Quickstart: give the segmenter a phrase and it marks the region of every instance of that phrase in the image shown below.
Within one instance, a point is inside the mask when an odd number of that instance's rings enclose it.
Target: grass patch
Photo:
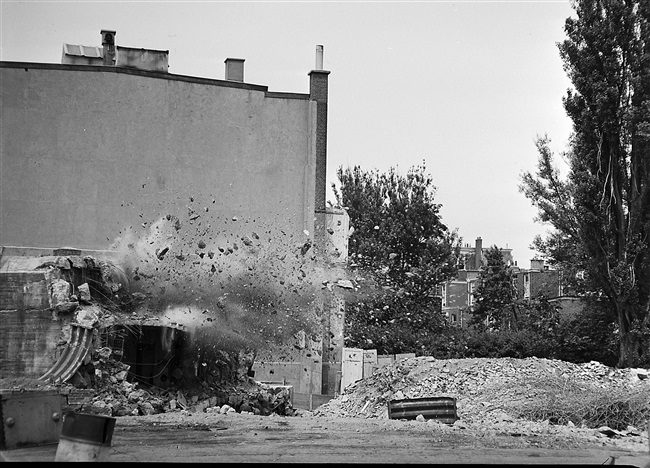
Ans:
[[[514,403],[509,409],[517,417],[534,421],[548,421],[552,424],[565,425],[570,422],[576,425],[591,428],[606,426],[616,430],[625,430],[630,425],[639,428],[644,428],[650,419],[650,391],[646,386],[626,387],[602,387],[596,384],[577,383],[575,380],[552,377],[541,381],[536,385],[531,385],[538,389],[534,397]]]

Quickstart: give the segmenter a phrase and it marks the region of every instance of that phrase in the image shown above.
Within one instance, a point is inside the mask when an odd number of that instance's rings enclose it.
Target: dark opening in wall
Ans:
[[[114,358],[129,366],[128,381],[164,388],[181,385],[185,379],[188,371],[183,368],[187,336],[184,331],[174,328],[163,326],[139,325],[115,325],[106,329],[103,337],[105,345],[112,349]]]

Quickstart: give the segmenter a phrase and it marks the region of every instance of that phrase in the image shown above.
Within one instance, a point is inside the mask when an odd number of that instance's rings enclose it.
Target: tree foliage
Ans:
[[[492,329],[510,328],[512,324],[516,297],[516,291],[513,285],[513,275],[509,267],[504,261],[502,251],[495,245],[487,249],[486,256],[487,264],[479,273],[476,290],[474,291],[475,305],[472,311],[472,324],[479,327],[485,323]]]
[[[446,323],[441,314],[439,299],[432,299],[416,295],[412,296],[389,293],[369,296],[366,300],[352,302],[346,307],[345,334],[345,342],[347,346],[369,349],[376,349],[379,354],[394,354],[416,352],[420,353],[427,345],[432,335],[440,336],[441,332],[446,328]]]
[[[617,319],[617,331],[619,339],[619,367],[649,364],[650,256],[650,3],[642,0],[578,0],[573,4],[578,17],[567,19],[565,25],[566,39],[558,45],[565,69],[573,85],[564,99],[565,110],[573,122],[573,132],[565,158],[570,165],[566,178],[560,176],[546,137],[538,139],[539,161],[536,175],[524,173],[520,188],[538,210],[538,219],[553,226],[553,231],[547,239],[535,239],[535,245],[546,258],[564,269],[585,272],[575,286],[594,296],[605,298]]]
[[[460,241],[455,231],[451,231],[442,223],[439,213],[440,205],[435,203],[435,186],[424,164],[410,168],[405,177],[394,168],[383,174],[376,170],[366,171],[358,167],[337,170],[340,187],[332,186],[338,204],[347,209],[353,231],[349,239],[349,266],[370,276],[377,287],[374,293],[363,298],[346,301],[346,345],[377,349],[386,353],[414,352],[413,347],[421,347],[423,337],[446,324],[442,315],[440,302],[436,295],[438,285],[456,275]]]
[[[376,170],[365,171],[358,167],[344,169],[340,166],[337,173],[341,189],[332,184],[337,203],[347,209],[353,231],[349,239],[349,256],[353,265],[372,272],[386,285],[397,287],[408,287],[411,292],[428,295],[442,282],[453,277],[457,270],[457,259],[461,248],[456,231],[450,231],[442,222],[439,214],[440,206],[434,202],[436,188],[424,164],[412,167],[404,177],[393,167],[385,174]]]

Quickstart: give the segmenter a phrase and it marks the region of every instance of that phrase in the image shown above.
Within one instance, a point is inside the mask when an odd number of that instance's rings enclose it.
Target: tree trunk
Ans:
[[[617,304],[617,308],[619,320],[619,360],[617,366],[619,368],[625,368],[640,366],[641,357],[642,353],[640,347],[643,343],[637,335],[632,331],[632,327],[634,314],[634,306],[626,302]]]

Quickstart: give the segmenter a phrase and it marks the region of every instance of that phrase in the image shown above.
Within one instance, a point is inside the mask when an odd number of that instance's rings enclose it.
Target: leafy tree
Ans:
[[[347,209],[353,230],[349,240],[349,255],[353,265],[373,272],[382,284],[398,288],[405,287],[411,292],[428,295],[441,283],[453,277],[457,271],[457,260],[460,250],[460,240],[455,231],[451,232],[442,222],[439,213],[440,205],[434,203],[435,187],[423,164],[410,169],[405,177],[400,175],[394,167],[387,173],[380,173],[376,170],[364,171],[358,166],[346,169],[339,167],[337,174],[340,184],[340,190],[332,184],[337,203]]]
[[[509,266],[505,263],[501,250],[495,245],[487,250],[486,254],[487,266],[480,271],[477,282],[477,286],[474,292],[475,305],[472,311],[471,323],[479,328],[483,324],[487,324],[490,329],[510,328],[514,324],[516,291],[513,285],[513,276]]]
[[[609,366],[616,366],[618,359],[618,344],[616,338],[616,316],[606,302],[593,297],[587,297],[586,306],[583,312],[570,319],[561,322],[555,331],[555,344],[557,359],[580,363],[595,360]]]
[[[332,186],[338,204],[347,209],[353,231],[349,240],[350,267],[370,276],[377,287],[369,297],[346,301],[347,344],[391,352],[414,352],[413,346],[421,347],[421,338],[431,331],[446,326],[440,303],[436,296],[438,285],[454,277],[457,271],[457,259],[460,252],[460,240],[455,231],[451,231],[442,223],[439,213],[440,205],[434,202],[435,188],[424,164],[410,168],[405,177],[392,168],[385,174],[376,170],[364,171],[358,166],[344,170],[341,166],[337,171],[340,187]]]
[[[570,166],[565,180],[560,176],[545,137],[537,141],[540,154],[536,177],[525,172],[520,188],[538,210],[538,219],[551,225],[554,231],[548,239],[536,239],[536,244],[547,259],[585,271],[584,288],[595,296],[605,298],[616,315],[619,344],[618,366],[625,367],[649,363],[650,257],[650,3],[645,0],[578,0],[573,4],[578,18],[568,18],[564,26],[568,38],[558,45],[565,69],[573,84],[563,101],[566,112],[573,122],[573,133],[565,156]]]
[[[425,297],[416,295],[410,296],[389,293],[370,296],[364,301],[356,301],[346,304],[345,331],[345,342],[347,346],[369,349],[376,349],[379,354],[394,354],[412,352],[420,353],[427,347],[432,335],[438,336],[446,329],[446,323],[442,317],[439,299],[435,300]]]
[[[518,298],[517,307],[518,312],[517,319],[517,328],[521,330],[526,330],[536,334],[543,339],[553,340],[561,323],[560,311],[561,307],[559,304],[549,301],[545,295],[541,294],[536,297],[529,299]]]

